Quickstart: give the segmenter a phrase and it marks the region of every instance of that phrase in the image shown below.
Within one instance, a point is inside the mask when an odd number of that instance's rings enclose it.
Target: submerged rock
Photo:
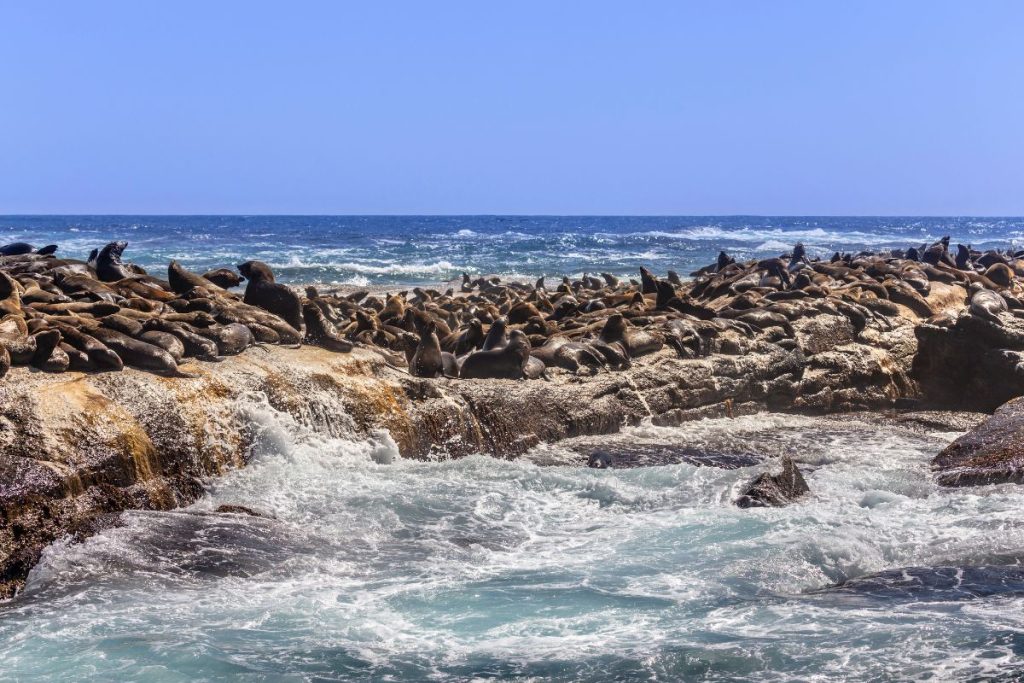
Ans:
[[[259,517],[268,517],[264,513],[258,512],[245,506],[230,504],[219,505],[215,510],[216,513],[227,514],[238,514]]]
[[[965,486],[1004,483],[1024,483],[1024,397],[1009,401],[1001,407],[985,422],[957,439],[934,458],[932,465],[937,474],[938,484],[945,486]]]
[[[790,457],[784,456],[782,460],[782,471],[776,475],[766,472],[758,476],[735,502],[737,506],[742,508],[759,507],[782,507],[794,501],[805,494],[810,492],[808,485],[796,465]]]

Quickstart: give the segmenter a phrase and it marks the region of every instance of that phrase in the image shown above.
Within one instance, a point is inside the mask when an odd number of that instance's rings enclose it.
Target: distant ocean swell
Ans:
[[[434,284],[459,277],[463,272],[525,277],[574,275],[607,271],[619,275],[634,274],[640,265],[685,274],[713,260],[720,248],[739,258],[774,256],[801,241],[814,256],[833,252],[916,245],[949,234],[955,241],[982,247],[1024,244],[1024,218],[655,217],[352,216],[342,217],[228,216],[53,216],[0,217],[0,242],[60,243],[63,256],[84,258],[90,250],[116,238],[130,241],[126,257],[143,266],[161,270],[171,258],[198,272],[254,258],[269,262],[282,281],[296,283],[383,285]]]

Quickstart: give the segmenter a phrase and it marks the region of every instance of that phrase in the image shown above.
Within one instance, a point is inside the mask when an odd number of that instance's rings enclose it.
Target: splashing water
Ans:
[[[207,497],[179,512],[126,512],[123,524],[77,545],[54,544],[31,575],[25,594],[0,608],[0,672],[13,679],[179,681],[238,677],[247,680],[442,679],[502,676],[604,681],[609,679],[848,680],[987,677],[1022,664],[1024,605],[1019,569],[1012,566],[1024,545],[1021,488],[1010,486],[940,491],[929,477],[928,460],[952,435],[915,432],[861,421],[769,415],[710,420],[669,428],[643,425],[607,439],[606,444],[678,444],[733,452],[796,453],[811,488],[810,498],[784,509],[739,510],[730,503],[761,466],[722,469],[675,462],[628,469],[590,470],[573,444],[543,445],[516,462],[482,456],[431,462],[402,460],[385,432],[366,439],[328,438],[305,427],[253,396],[239,409],[260,431],[252,464],[211,484]],[[273,516],[265,518],[212,513],[221,504],[243,504]],[[965,592],[956,571],[988,589]]]

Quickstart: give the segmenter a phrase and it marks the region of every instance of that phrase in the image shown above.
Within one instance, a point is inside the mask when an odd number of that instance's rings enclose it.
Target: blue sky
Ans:
[[[550,2],[8,2],[0,0],[0,213],[346,213],[1023,215],[1024,208],[1024,2],[959,2]]]

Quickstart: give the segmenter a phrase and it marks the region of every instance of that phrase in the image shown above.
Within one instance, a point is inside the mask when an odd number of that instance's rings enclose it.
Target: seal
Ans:
[[[619,312],[608,317],[599,337],[600,341],[610,345],[617,342],[621,343],[627,354],[631,358],[644,355],[658,351],[664,346],[664,341],[646,330],[635,330],[628,328],[624,316]]]
[[[348,353],[353,349],[353,344],[342,338],[331,321],[327,319],[323,311],[317,304],[307,300],[302,307],[306,331],[305,339],[309,342],[335,352]]]
[[[485,338],[481,347],[482,351],[487,351],[499,349],[508,344],[508,337],[506,333],[508,320],[502,316],[492,323]]]
[[[269,266],[259,261],[247,261],[236,267],[247,282],[243,303],[261,308],[279,317],[300,334],[304,332],[304,324],[301,300],[297,294],[289,288],[276,282]]]
[[[600,469],[608,469],[613,467],[613,459],[610,453],[606,451],[599,450],[590,453],[587,464],[589,468]]]
[[[116,353],[125,364],[135,367],[171,376],[189,378],[193,376],[180,371],[174,358],[164,349],[134,338],[122,332],[104,327],[98,327],[90,332],[93,336]]]
[[[417,346],[409,364],[409,373],[417,377],[435,378],[443,374],[444,366],[441,348],[434,325],[431,321],[422,332]]]
[[[126,241],[116,241],[107,244],[100,250],[96,258],[95,268],[98,279],[103,282],[114,282],[131,277],[136,274],[128,269],[121,261],[121,257],[128,244]]]
[[[1008,310],[1007,302],[997,293],[989,290],[978,284],[972,284],[969,290],[971,294],[968,311],[972,315],[984,319],[999,325],[1003,325],[999,314]]]
[[[530,355],[530,346],[526,335],[519,330],[514,330],[509,337],[509,341],[505,346],[496,349],[476,351],[468,355],[462,363],[459,376],[468,379],[524,379],[524,368]]]
[[[226,290],[238,286],[243,280],[242,276],[227,268],[220,268],[206,272],[201,275],[202,278]]]

